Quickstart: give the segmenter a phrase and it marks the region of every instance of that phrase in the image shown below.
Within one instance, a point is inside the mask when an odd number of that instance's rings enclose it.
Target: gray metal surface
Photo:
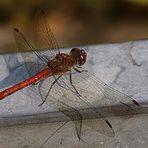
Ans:
[[[65,121],[69,121],[69,119],[59,112],[57,112],[47,106],[39,107],[40,100],[30,98],[25,92],[18,92],[8,97],[7,99],[0,101],[0,147],[5,148],[21,147],[23,148],[50,147],[88,147],[122,148],[122,147],[129,148],[133,147],[136,148],[146,148],[148,143],[147,115],[148,87],[148,41],[131,41],[131,42],[112,44],[89,46],[83,48],[87,50],[88,56],[88,60],[85,67],[95,75],[99,79],[110,85],[112,87],[132,97],[141,104],[141,108],[133,115],[123,114],[122,111],[127,108],[112,105],[112,108],[115,108],[116,112],[108,110],[109,106],[105,106],[101,108],[98,106],[99,110],[101,110],[112,124],[115,133],[115,137],[108,137],[101,134],[95,130],[88,127],[85,119],[82,129],[82,139],[80,142],[76,135],[74,126],[70,121],[53,135],[54,131],[60,127]],[[22,60],[15,54],[11,55],[4,55],[0,56],[0,66],[1,70],[0,81],[0,90],[22,79],[23,79],[22,66],[20,67]],[[99,128],[97,124],[92,127]],[[12,65],[8,64],[10,60]],[[90,117],[86,115],[86,119],[89,118]],[[50,135],[52,135],[50,139]]]

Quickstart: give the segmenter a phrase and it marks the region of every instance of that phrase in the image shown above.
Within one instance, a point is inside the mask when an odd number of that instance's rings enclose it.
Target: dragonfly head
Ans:
[[[76,63],[81,66],[82,65],[86,62],[86,56],[87,56],[86,52],[82,49],[77,48],[73,48],[70,53],[72,57],[76,60]]]

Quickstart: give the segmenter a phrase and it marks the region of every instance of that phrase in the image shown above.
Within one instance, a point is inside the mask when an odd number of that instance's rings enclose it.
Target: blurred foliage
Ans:
[[[148,0],[127,0],[127,1],[140,5],[148,5]]]
[[[148,37],[148,0],[69,0],[61,0],[63,1],[49,0],[51,1],[45,0],[1,0],[0,3],[0,45],[1,51],[12,51],[14,42],[12,30],[16,26],[22,29],[20,30],[25,34],[27,38],[30,38],[30,34],[34,20],[35,13],[41,9],[47,10],[49,22],[54,33],[58,40],[61,47],[76,45],[91,44],[110,42],[115,42],[129,40],[139,39]]]

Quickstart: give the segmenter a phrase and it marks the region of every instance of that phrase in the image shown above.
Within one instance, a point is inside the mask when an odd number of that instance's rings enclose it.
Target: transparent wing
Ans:
[[[81,127],[83,116],[81,116],[85,113],[91,114],[91,118],[98,119],[94,121],[99,123],[98,124],[100,125],[99,132],[105,135],[110,136],[114,136],[114,132],[112,127],[110,123],[109,122],[99,110],[98,108],[96,112],[96,106],[94,106],[90,103],[88,99],[85,95],[87,95],[89,91],[89,90],[82,89],[81,87],[78,88],[79,92],[81,89],[81,96],[76,95],[75,91],[71,86],[69,83],[69,81],[65,80],[65,77],[59,79],[58,83],[55,84],[51,90],[47,100],[46,100],[45,104],[51,105],[51,101],[56,101],[55,104],[55,105],[59,111],[63,112],[63,113],[69,117],[74,123],[75,124],[78,137],[80,137],[81,133]],[[45,80],[47,81],[43,81],[42,85],[41,85],[39,90],[41,94],[41,95],[43,99],[46,95],[48,91],[48,89],[54,80],[54,78],[51,82],[51,78],[49,78]],[[71,109],[72,110],[75,109],[75,112],[71,113]],[[93,97],[96,97],[97,95],[95,96],[93,93]],[[65,106],[63,109],[63,104],[65,104]],[[62,103],[62,107],[61,109],[61,105]],[[65,109],[66,110],[66,114],[65,113]],[[69,112],[70,110],[70,114]]]
[[[59,80],[57,84],[56,83],[50,93],[47,103],[51,97],[50,96],[54,96],[61,102],[63,102],[69,106],[76,109],[81,115],[85,112],[91,114],[91,118],[94,118],[93,122],[98,122],[99,127],[95,128],[96,130],[105,135],[110,136],[114,136],[114,132],[112,126],[108,120],[105,117],[99,108],[99,107],[104,106],[108,106],[108,111],[112,110],[112,105],[119,105],[119,104],[127,107],[127,112],[131,115],[132,115],[137,112],[140,106],[139,105],[134,99],[114,89],[101,81],[96,79],[94,76],[89,73],[85,71],[86,72],[80,73],[75,72],[71,73],[73,74],[72,82],[75,87],[77,91],[77,92],[75,90],[71,84],[70,83],[68,74],[65,74],[65,76]],[[45,86],[49,83],[46,81],[42,86],[40,90],[41,93],[47,91]],[[86,125],[90,126],[94,124],[90,123]],[[124,116],[125,112],[123,112]],[[77,94],[78,91],[79,94]]]
[[[131,97],[111,87],[105,83],[100,80],[96,79],[92,74],[87,71],[83,69],[84,72],[80,73],[79,73],[74,70],[72,72],[72,82],[75,87],[81,95],[86,96],[87,100],[90,100],[90,102],[97,106],[102,106],[123,105],[127,105],[129,108],[129,112],[131,108],[131,112],[133,111],[137,111],[137,108],[138,110],[140,106],[139,106],[138,102]],[[65,76],[67,77],[66,79],[68,80],[68,75]]]
[[[59,48],[58,42],[57,41],[53,33],[52,32],[52,31],[48,22],[48,18],[44,10],[42,10],[40,11],[36,14],[34,25],[34,41],[37,48],[40,49],[45,50],[45,49],[48,51],[44,51],[42,52],[46,54],[45,55],[49,53],[50,51],[51,57],[53,57],[60,53]]]
[[[44,105],[48,107],[53,108],[56,110],[61,112],[65,115],[70,118],[70,119],[75,125],[76,133],[79,139],[80,139],[81,135],[82,120],[82,116],[80,112],[75,108],[69,105],[71,104],[68,103],[64,101],[66,100],[63,100],[64,94],[63,90],[61,88],[58,84],[55,84],[55,85],[48,97],[48,99]],[[50,77],[42,81],[37,84],[30,87],[29,87],[28,91],[28,95],[33,98],[37,99],[39,96],[40,102],[40,103],[38,101],[38,106],[41,102],[42,101],[41,99],[45,98],[46,95],[49,89],[49,88],[54,80],[55,80],[54,77]],[[37,100],[34,101],[37,102]]]
[[[69,83],[71,81],[68,79],[69,75],[65,74],[65,78],[59,80],[59,82],[63,88],[67,88],[64,90],[66,90],[65,94],[67,94],[67,99],[66,104],[68,101],[68,103],[72,102],[73,103],[69,105],[71,106],[75,106],[77,108],[84,109],[87,113],[91,114],[91,118],[93,118],[96,120],[90,120],[84,123],[92,127],[101,133],[108,136],[113,136],[114,134],[112,127],[110,123],[105,117],[102,112],[101,107],[107,106],[106,107],[106,111],[108,112],[112,111],[113,113],[121,116],[123,115],[127,115],[131,116],[135,114],[140,108],[140,106],[137,101],[121,92],[114,89],[108,85],[101,81],[96,79],[92,74],[83,69],[83,73],[79,73],[75,71],[72,72],[72,82],[73,86]],[[122,109],[122,105],[124,110],[120,109],[120,113],[118,108],[117,113],[114,107],[115,105],[119,105]],[[93,127],[93,123],[91,122],[99,122],[95,125],[100,125],[96,127]],[[76,93],[79,92],[80,96]],[[71,91],[71,94],[67,92]],[[74,85],[75,88],[73,88]]]
[[[43,10],[38,13],[34,23],[34,41],[36,45],[35,47],[29,42],[19,30],[15,28],[14,31],[14,35],[18,49],[20,52],[25,51],[22,55],[23,58],[29,75],[30,77],[33,76],[44,68],[47,63],[49,59],[53,58],[58,54],[60,53],[58,43],[52,32],[47,20],[47,18],[45,13]],[[45,50],[41,52],[39,50]],[[48,49],[46,52],[45,49]]]
[[[30,42],[26,40],[26,39],[20,31],[16,28],[14,30],[14,35],[18,49],[19,52],[21,52],[21,54],[24,60],[26,68],[30,77],[33,76],[44,68],[48,60],[48,57],[39,52],[35,51],[36,50],[35,47],[32,46]],[[23,54],[22,51],[25,51]]]

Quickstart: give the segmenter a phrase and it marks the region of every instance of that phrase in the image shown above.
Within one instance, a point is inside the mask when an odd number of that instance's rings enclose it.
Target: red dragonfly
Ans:
[[[31,44],[17,28],[14,29],[14,34],[19,51],[26,50],[32,51],[31,52],[27,52],[21,54],[25,62],[26,69],[28,73],[28,78],[23,81],[8,88],[0,92],[0,98],[1,100],[17,91],[26,87],[30,87],[30,88],[38,91],[38,95],[42,99],[41,106],[45,103],[53,104],[56,108],[67,116],[72,120],[75,125],[77,135],[80,140],[81,134],[82,121],[83,117],[79,109],[88,110],[92,115],[92,117],[96,119],[95,122],[97,122],[99,126],[97,130],[101,133],[108,136],[114,136],[114,132],[113,128],[111,124],[103,115],[97,108],[98,105],[105,105],[113,102],[116,103],[118,102],[129,107],[129,111],[133,111],[139,107],[139,104],[135,100],[128,96],[114,89],[96,78],[81,66],[86,62],[87,55],[85,50],[77,48],[71,49],[70,53],[61,53],[59,49],[58,43],[52,32],[47,20],[47,18],[43,9],[40,13],[42,25],[36,25],[34,30],[35,35],[36,47]],[[75,114],[71,115],[67,110],[72,110]],[[41,52],[38,49],[49,49]],[[131,103],[131,106],[126,103],[127,102]],[[37,93],[33,95],[36,98]],[[40,32],[41,28],[43,30]],[[41,33],[43,34],[41,37]]]

